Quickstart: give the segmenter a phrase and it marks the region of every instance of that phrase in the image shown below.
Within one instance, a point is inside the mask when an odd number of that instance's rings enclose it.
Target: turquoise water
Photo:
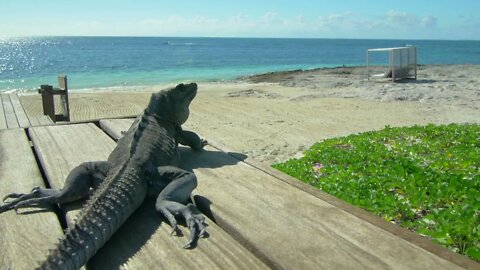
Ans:
[[[56,84],[56,75],[67,74],[69,78],[69,87],[73,90],[102,88],[109,87],[116,88],[137,87],[186,81],[222,81],[264,72],[298,69],[306,69],[347,65],[365,65],[365,50],[371,48],[404,46],[409,43],[418,47],[419,64],[480,64],[480,41],[371,40],[321,39],[274,39],[252,38],[179,38],[157,37],[36,37],[30,38],[0,39],[0,92],[25,91],[33,91],[43,84]],[[385,62],[384,56],[380,55],[372,62]]]

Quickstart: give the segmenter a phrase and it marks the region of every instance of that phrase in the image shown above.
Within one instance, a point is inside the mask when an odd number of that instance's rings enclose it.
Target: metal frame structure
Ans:
[[[417,79],[417,50],[415,46],[408,46],[404,47],[382,48],[367,49],[366,58],[366,70],[367,79],[370,79],[370,77],[374,77],[391,78],[392,82],[395,82],[395,80],[406,78]],[[385,73],[381,74],[370,75],[370,52],[389,52],[389,69]],[[404,54],[406,54],[406,63],[404,63]],[[398,55],[398,57],[394,56]]]

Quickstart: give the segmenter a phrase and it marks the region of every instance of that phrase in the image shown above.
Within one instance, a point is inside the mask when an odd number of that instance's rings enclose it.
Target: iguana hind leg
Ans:
[[[87,198],[92,190],[99,185],[107,173],[109,166],[107,162],[103,161],[99,161],[97,162],[85,162],[74,168],[67,177],[64,187],[60,190],[36,187],[29,193],[11,193],[6,195],[3,199],[4,204],[0,206],[0,213],[14,209],[16,210],[23,207],[57,204],[63,204],[72,202]]]
[[[157,211],[167,218],[173,230],[172,233],[178,232],[177,222],[175,216],[179,215],[184,217],[190,232],[189,239],[184,248],[191,248],[198,237],[203,237],[206,233],[206,227],[203,216],[193,204],[189,204],[185,205],[188,201],[194,188],[197,186],[197,180],[195,174],[172,166],[162,166],[150,171],[148,191],[150,196],[158,195],[155,206]]]

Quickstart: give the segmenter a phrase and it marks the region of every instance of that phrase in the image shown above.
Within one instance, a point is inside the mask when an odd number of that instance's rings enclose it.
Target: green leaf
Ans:
[[[465,254],[471,258],[476,260],[480,260],[480,248],[476,247],[471,247],[466,250]]]

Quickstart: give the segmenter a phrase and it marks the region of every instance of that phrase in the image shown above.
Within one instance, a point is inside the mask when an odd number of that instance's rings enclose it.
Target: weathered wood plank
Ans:
[[[211,236],[206,239],[200,239],[197,246],[191,250],[182,249],[187,237],[171,237],[170,232],[171,228],[154,210],[153,202],[147,201],[126,223],[90,262],[89,267],[93,269],[116,269],[123,267],[130,269],[247,269],[263,269],[267,268],[261,261],[209,220],[208,230]],[[92,124],[81,124],[77,125],[68,125],[31,128],[31,137],[47,176],[55,187],[61,186],[70,169],[84,161],[91,160],[105,160],[115,145],[114,141]],[[184,229],[185,235],[189,233]],[[69,220],[74,219],[70,215]]]
[[[47,115],[44,115],[40,116],[36,117],[36,118],[39,123],[39,125],[50,125],[54,124],[53,120],[48,116]]]
[[[103,119],[99,121],[100,127],[108,134],[113,138],[117,141],[123,135],[121,133],[128,130],[134,121],[134,120],[135,119],[132,118],[128,119]]]
[[[55,124],[52,119],[48,116],[47,115],[44,115],[36,117],[30,118],[29,119],[32,127],[33,126],[40,126],[53,125]]]
[[[16,117],[14,109],[10,100],[10,98],[8,94],[2,94],[1,97],[4,110],[5,117],[7,126],[7,128],[18,128],[19,124]]]
[[[46,115],[41,115],[41,116],[29,118],[32,127],[33,126],[40,126],[49,125],[53,125],[54,123],[50,117]]]
[[[28,213],[31,211],[36,211],[38,208],[25,208],[20,210],[21,214],[17,215],[14,211],[5,212],[0,214],[0,269],[32,269],[32,264],[45,258],[47,250],[53,246],[53,245],[62,234],[62,229],[55,213],[47,211],[32,213]],[[32,188],[37,186],[44,187],[44,183],[26,136],[24,130],[20,129],[0,130],[0,198],[2,198],[7,194],[14,192],[21,193],[26,193],[30,192]]]
[[[47,178],[51,187],[59,189],[62,188],[67,175],[75,167],[84,162],[89,161],[106,160],[109,154],[114,148],[116,144],[104,133],[95,126],[95,124],[86,124],[67,126],[58,126],[34,127],[29,129],[31,139]],[[72,223],[78,211],[73,210],[79,206],[74,206],[65,208],[68,223]]]
[[[29,119],[31,126],[39,126],[40,124],[39,119],[38,121],[38,117],[31,117],[33,118],[29,118]]]
[[[200,181],[196,193],[206,198],[197,202],[208,201],[208,206],[218,224],[230,233],[236,236],[276,267],[288,269],[459,269],[458,265],[429,252],[409,242],[325,201],[256,168],[243,162],[239,162],[234,157],[209,146],[202,152],[183,153],[184,166],[193,169]],[[109,128],[119,135],[129,119],[115,130],[115,123],[110,123]]]
[[[7,126],[5,114],[3,106],[2,95],[0,95],[0,130],[3,129],[7,129]]]
[[[226,155],[222,157],[214,148],[209,148],[211,153],[194,154],[186,156],[185,163],[191,165],[198,177],[200,182],[197,192],[208,198],[211,202],[210,208],[218,224],[229,232],[237,232],[245,241],[250,243],[276,263],[287,269],[411,269],[457,269],[457,266],[363,220],[299,189],[287,184],[244,163],[233,166],[224,166],[211,168],[211,164],[221,163],[218,159],[222,158],[225,165],[233,163],[233,157]]]
[[[11,103],[19,125],[21,127],[27,127],[31,126],[29,119],[16,93],[10,93],[9,95]]]

